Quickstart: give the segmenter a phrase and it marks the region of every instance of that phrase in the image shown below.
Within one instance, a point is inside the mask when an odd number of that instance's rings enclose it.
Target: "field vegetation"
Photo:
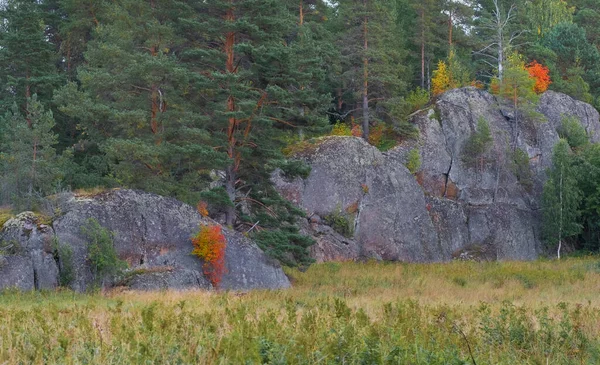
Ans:
[[[34,363],[141,364],[479,364],[594,364],[600,362],[600,260],[595,258],[525,263],[484,263],[456,262],[445,264],[328,263],[311,266],[306,272],[288,270],[294,286],[290,290],[241,292],[134,292],[118,290],[102,294],[76,294],[68,291],[32,293],[6,292],[0,295],[0,364]]]

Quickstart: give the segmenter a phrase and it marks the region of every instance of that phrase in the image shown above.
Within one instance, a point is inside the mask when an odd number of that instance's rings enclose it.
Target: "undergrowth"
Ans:
[[[600,281],[600,260],[592,258],[526,263],[490,263],[456,262],[446,264],[330,263],[313,265],[305,272],[294,269],[286,270],[295,287],[285,291],[219,292],[114,292],[104,295],[80,295],[68,291],[27,293],[8,291],[0,295],[0,357],[0,363],[72,363],[105,364],[131,363],[258,364],[592,364],[600,362],[600,295],[596,292]]]

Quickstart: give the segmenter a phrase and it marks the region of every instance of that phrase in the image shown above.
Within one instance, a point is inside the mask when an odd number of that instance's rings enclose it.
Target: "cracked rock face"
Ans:
[[[420,131],[419,140],[406,142],[385,154],[359,139],[351,137],[327,137],[317,142],[315,146],[297,155],[313,168],[308,179],[288,179],[277,171],[272,180],[282,194],[307,212],[308,216],[327,217],[340,212],[350,218],[354,228],[353,235],[344,238],[345,244],[322,225],[326,222],[335,229],[330,220],[306,223],[305,232],[313,235],[317,242],[312,254],[318,261],[359,259],[371,257],[386,260],[415,261],[440,261],[464,257],[505,260],[510,259],[529,260],[537,257],[542,248],[540,237],[540,201],[546,169],[551,166],[552,149],[559,139],[558,132],[563,116],[575,116],[586,129],[592,142],[600,141],[599,113],[591,106],[555,92],[546,92],[541,98],[537,111],[548,121],[535,121],[514,113],[489,93],[473,88],[451,90],[441,96],[434,107],[414,115],[412,122]],[[465,157],[464,147],[468,139],[477,129],[480,118],[489,124],[493,141],[485,153],[469,163]],[[414,176],[404,167],[410,151],[416,148],[420,151],[421,166]],[[517,149],[521,155],[521,164],[514,162]],[[368,193],[360,187],[364,185],[368,186]]]
[[[353,237],[347,238],[323,228],[321,223],[309,222],[305,233],[311,233],[318,243],[312,248],[314,257],[319,261],[340,260],[350,260],[366,257],[389,260],[424,261],[442,258],[432,224],[426,209],[425,198],[415,179],[402,164],[396,164],[362,139],[351,137],[327,137],[320,141],[314,151],[304,157],[313,169],[307,180],[297,179],[290,181],[280,174],[273,177],[274,183],[285,196],[290,197],[307,212],[308,216],[318,215],[326,222],[334,217],[343,217],[342,222],[350,225]]]
[[[216,224],[208,219],[201,217],[195,209],[174,199],[131,190],[114,190],[88,198],[71,198],[68,211],[54,221],[51,227],[37,224],[35,217],[29,213],[8,221],[0,234],[0,239],[4,242],[14,241],[19,243],[19,250],[3,256],[4,264],[0,263],[0,288],[15,287],[26,290],[52,288],[57,286],[59,273],[56,256],[50,243],[54,237],[62,244],[68,245],[73,253],[72,261],[75,272],[75,280],[71,287],[78,291],[86,291],[94,281],[87,257],[88,253],[86,237],[80,231],[89,218],[94,218],[103,226],[114,233],[114,244],[120,258],[128,262],[130,272],[125,283],[132,288],[144,290],[210,288],[210,284],[202,272],[202,262],[191,254],[192,246],[190,238],[197,231],[200,224]],[[261,288],[272,289],[289,287],[290,283],[280,267],[265,256],[256,244],[239,233],[223,228],[223,233],[227,239],[226,260],[227,272],[222,279],[221,288],[235,290]]]

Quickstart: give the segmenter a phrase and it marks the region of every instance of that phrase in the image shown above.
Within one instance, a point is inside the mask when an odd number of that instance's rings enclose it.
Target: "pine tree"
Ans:
[[[403,50],[402,37],[402,32],[396,21],[396,9],[391,3],[374,0],[348,0],[339,2],[338,21],[343,22],[345,29],[338,43],[341,53],[342,81],[347,104],[354,105],[356,111],[361,111],[363,138],[368,140],[369,128],[373,121],[382,120],[381,116],[372,112],[377,105],[382,106],[389,111],[393,109],[391,105],[394,98],[406,91],[405,69],[401,66],[404,62],[406,54]]]
[[[179,1],[162,1],[124,0],[112,4],[105,16],[105,23],[99,23],[85,53],[86,64],[78,68],[78,78],[81,83],[81,89],[72,83],[63,89],[57,97],[62,112],[80,121],[89,143],[81,143],[86,148],[94,149],[94,144],[98,144],[114,178],[118,185],[139,188],[165,195],[174,195],[185,201],[196,204],[206,183],[207,169],[220,166],[224,160],[219,152],[212,149],[209,142],[210,136],[204,127],[205,118],[198,114],[186,98],[193,77],[187,69],[179,64],[176,52],[181,43],[175,32],[178,22],[191,15],[190,9]]]

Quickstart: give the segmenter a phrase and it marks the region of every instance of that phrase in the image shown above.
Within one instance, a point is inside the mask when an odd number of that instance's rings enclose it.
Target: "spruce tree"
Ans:
[[[21,208],[31,208],[34,200],[38,195],[42,197],[52,192],[52,188],[62,180],[63,159],[57,155],[54,146],[57,142],[57,136],[52,130],[55,124],[51,111],[45,111],[35,94],[27,102],[27,108],[25,112],[21,112],[15,102],[11,111],[7,112],[0,120],[0,168],[1,174],[0,181],[2,194],[1,201],[14,203]]]
[[[27,109],[27,102],[35,93],[40,103],[48,106],[51,99],[53,90],[60,82],[55,65],[58,57],[46,34],[46,22],[44,10],[39,2],[32,0],[7,0],[0,11],[0,67],[0,108],[5,111],[10,109],[15,102],[23,111]]]
[[[116,183],[123,186],[143,189],[165,195],[173,195],[191,203],[196,203],[206,183],[207,168],[220,166],[221,154],[210,147],[209,136],[203,125],[205,119],[188,104],[185,95],[190,89],[190,72],[179,64],[176,52],[180,43],[175,31],[178,22],[190,14],[190,9],[179,1],[163,1],[123,0],[112,4],[105,16],[105,22],[98,25],[85,53],[86,65],[79,67],[78,74],[82,88],[70,83],[57,97],[62,112],[79,120],[90,143],[81,144],[90,148],[98,143]]]

